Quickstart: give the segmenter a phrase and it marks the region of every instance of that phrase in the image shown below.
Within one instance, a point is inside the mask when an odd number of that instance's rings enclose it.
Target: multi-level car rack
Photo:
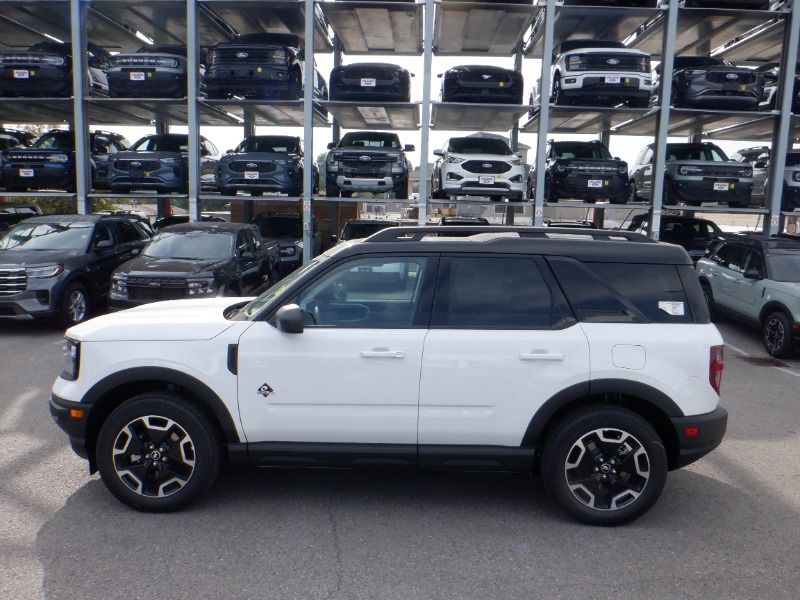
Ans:
[[[77,199],[78,212],[91,212],[93,200],[110,194],[91,191],[87,137],[94,124],[151,125],[163,132],[174,126],[188,126],[190,171],[188,197],[190,214],[198,218],[203,202],[214,198],[247,204],[260,198],[206,195],[200,189],[200,127],[240,125],[247,136],[258,126],[304,127],[305,192],[301,198],[278,197],[274,202],[289,203],[304,214],[305,258],[310,258],[314,207],[351,204],[355,200],[311,196],[314,127],[332,126],[335,141],[341,128],[420,131],[420,182],[418,203],[420,223],[425,223],[431,204],[428,191],[431,130],[508,132],[513,150],[517,147],[519,131],[538,134],[535,173],[544,173],[544,147],[549,135],[563,133],[597,134],[606,143],[613,134],[655,137],[656,145],[651,202],[630,205],[652,211],[651,230],[657,236],[660,214],[666,210],[763,214],[765,229],[772,234],[782,229],[781,188],[773,185],[763,208],[663,206],[662,199],[666,138],[771,140],[770,181],[782,181],[785,155],[798,131],[800,116],[790,113],[800,30],[800,11],[786,2],[771,11],[685,8],[676,0],[649,7],[624,7],[563,5],[553,0],[532,0],[529,4],[448,0],[417,0],[413,2],[349,0],[141,0],[0,0],[0,44],[12,49],[24,48],[49,37],[71,42],[73,55],[73,98],[0,98],[0,123],[68,123],[76,133],[77,193],[0,193],[4,196],[60,196]],[[319,53],[333,53],[334,64],[341,64],[342,56],[389,54],[423,56],[421,103],[312,102],[312,69],[305,69],[305,98],[297,101],[209,100],[200,95],[200,51],[242,32],[285,31],[304,37],[307,64]],[[561,41],[580,38],[613,39],[646,51],[662,63],[663,90],[655,107],[639,109],[542,105],[535,110],[528,106],[441,103],[434,100],[438,81],[433,75],[433,56],[513,57],[515,70],[523,71],[527,89],[540,78],[542,89],[549,89],[553,51]],[[711,54],[751,65],[780,61],[780,95],[776,110],[754,112],[674,109],[669,104],[673,56],[685,54]],[[110,51],[135,51],[145,37],[162,43],[188,44],[188,95],[180,99],[134,99],[95,97],[82,76],[88,66],[85,50],[88,40]],[[536,185],[532,219],[538,226],[544,218],[544,185]],[[524,58],[541,58],[541,69],[526,68]],[[570,207],[603,209],[603,205],[568,203]],[[510,223],[514,210],[529,203],[512,203],[507,214]],[[334,210],[329,228],[336,231],[338,211]]]

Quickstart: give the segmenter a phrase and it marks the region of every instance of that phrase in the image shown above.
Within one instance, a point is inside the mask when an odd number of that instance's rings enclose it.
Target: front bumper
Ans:
[[[522,92],[520,88],[512,87],[492,87],[474,86],[466,87],[462,85],[448,85],[443,89],[442,98],[443,102],[485,103],[508,104],[522,104]]]
[[[783,187],[783,191],[781,205],[781,210],[792,210],[796,208],[800,208],[800,183],[792,182],[796,185],[789,185],[785,183]]]
[[[585,174],[581,175],[569,173],[565,176],[554,176],[552,179],[557,197],[593,200],[600,199],[625,197],[627,192],[627,176],[603,174]],[[590,187],[589,183],[598,181],[602,183],[601,187]]]
[[[683,467],[701,458],[719,446],[725,434],[727,428],[728,414],[724,408],[718,406],[713,412],[704,414],[684,417],[670,417],[671,422],[676,434],[678,443],[677,448],[677,456],[673,457],[670,467],[674,469]]]
[[[82,458],[89,459],[89,454],[87,447],[87,424],[92,405],[80,402],[71,402],[51,393],[49,405],[51,415],[54,421],[67,435],[73,451]]]
[[[717,202],[725,202],[730,206],[746,207],[750,205],[752,186],[752,182],[742,182],[721,178],[699,178],[681,179],[674,180],[677,199],[688,203]],[[726,191],[714,190],[714,183],[728,183],[730,188]]]
[[[179,98],[186,96],[186,73],[178,69],[158,70],[151,67],[145,68],[126,67],[108,71],[109,95],[113,97],[154,98]],[[131,79],[131,73],[143,73],[144,80]]]
[[[763,94],[763,86],[757,83],[745,84],[721,84],[707,81],[705,76],[698,76],[687,80],[682,86],[678,81],[672,84],[677,87],[676,94],[676,106],[702,107],[726,109],[757,110],[759,102]]]
[[[512,197],[521,201],[524,196],[525,188],[525,179],[523,166],[513,166],[507,171],[500,173],[476,173],[462,168],[460,164],[450,164],[444,163],[442,167],[441,174],[442,187],[445,194],[451,196],[465,195],[467,196]],[[481,178],[494,178],[493,183],[481,183]]]
[[[284,69],[278,69],[271,67],[234,63],[214,65],[206,73],[204,79],[207,96],[211,98],[224,98],[230,96],[240,96],[246,98],[295,100],[302,97],[302,84],[292,78],[288,71]]]
[[[221,191],[228,187],[237,190],[270,191],[286,193],[301,186],[300,169],[293,166],[284,168],[278,168],[268,172],[258,171],[258,179],[247,179],[244,172],[233,171],[222,164],[217,175],[217,187]]]
[[[108,182],[112,191],[126,188],[135,189],[146,189],[160,191],[187,192],[188,186],[187,176],[183,166],[170,166],[164,165],[157,169],[141,173],[121,170],[111,167]]]
[[[3,184],[9,188],[30,189],[59,189],[63,190],[72,189],[75,184],[74,174],[71,168],[64,163],[40,163],[28,165],[18,163],[6,164],[3,168]],[[20,176],[20,169],[33,169],[33,176],[29,177]]]
[[[362,87],[360,78],[345,77],[341,79],[331,80],[329,95],[331,101],[406,102],[410,102],[410,87],[408,82],[401,82],[395,79],[391,80],[376,79],[374,87]]]
[[[600,100],[616,99],[623,100],[634,98],[649,98],[653,89],[652,80],[649,74],[642,74],[619,72],[610,72],[572,73],[565,71],[560,81],[562,95],[567,98],[581,98],[587,96],[591,96]],[[619,77],[619,83],[606,83],[606,77]]]
[[[337,175],[335,179],[330,180],[343,191],[361,191],[378,193],[392,191],[395,184],[392,177],[375,178],[361,177],[348,177],[341,175]]]
[[[0,95],[23,97],[31,96],[42,97],[70,97],[72,90],[72,84],[71,73],[58,68],[37,65],[31,66],[9,66],[0,67]],[[14,71],[28,71],[28,78],[14,78]]]

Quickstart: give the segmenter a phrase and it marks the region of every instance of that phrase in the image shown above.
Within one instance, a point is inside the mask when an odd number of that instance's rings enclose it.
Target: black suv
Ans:
[[[108,73],[109,95],[113,97],[177,98],[186,96],[187,88],[187,46],[173,44],[167,45],[145,45],[134,54],[117,54],[109,59]]]
[[[732,62],[716,57],[694,56],[676,56],[674,62],[671,104],[676,107],[685,107],[721,109],[757,110],[764,91],[764,84],[762,74],[752,69],[735,66]],[[655,79],[661,79],[661,64],[655,68]]]
[[[258,228],[263,239],[268,243],[277,242],[279,246],[280,259],[279,272],[282,277],[295,270],[303,263],[303,239],[302,216],[298,214],[286,213],[261,213],[254,218],[253,222]],[[313,244],[312,252],[315,256],[321,251],[322,241],[319,233],[315,232],[313,236]]]
[[[303,190],[303,152],[299,136],[248,136],[233,150],[227,151],[217,164],[216,180],[219,191],[226,195],[234,195],[238,190],[248,191],[252,195],[260,195],[265,192],[279,192],[299,197]],[[313,162],[313,193],[319,193],[319,167]]]
[[[369,101],[410,102],[410,73],[405,69],[396,65],[387,63],[356,63],[336,67],[332,70],[329,81],[330,99],[337,101]]]
[[[494,66],[472,65],[456,66],[448,70],[442,75],[441,102],[450,102],[522,104],[523,92],[523,77],[519,72]]]
[[[29,189],[60,189],[70,192],[75,191],[75,138],[73,132],[64,130],[52,130],[42,135],[29,147],[12,148],[4,152],[3,165],[3,185],[7,191],[23,191]],[[122,135],[104,131],[94,131],[89,136],[92,186],[99,189],[108,187],[109,162],[120,152],[127,150],[129,143]]]
[[[659,237],[660,241],[679,245],[683,247],[695,262],[704,256],[710,243],[723,234],[719,227],[712,221],[700,218],[676,215],[662,215],[660,224]],[[649,214],[641,214],[633,217],[626,230],[649,234],[649,224],[650,218]]]
[[[350,219],[344,225],[339,236],[331,235],[331,241],[336,242],[343,242],[356,239],[363,239],[377,232],[390,227],[395,227],[400,225],[399,221],[388,220],[366,219]]]
[[[593,204],[597,199],[609,199],[612,204],[626,204],[628,195],[628,166],[626,162],[612,156],[606,146],[599,141],[582,142],[578,141],[566,141],[560,142],[549,140],[544,185],[545,202],[557,202],[562,198],[577,198]],[[534,198],[535,177],[531,176],[529,180],[529,197]]]
[[[41,215],[43,210],[36,204],[26,203],[0,203],[0,233],[3,233],[20,222],[31,217]]]
[[[296,100],[303,97],[303,76],[305,60],[302,42],[297,35],[280,33],[253,33],[239,36],[236,40],[220,43],[210,49],[207,56],[207,66],[204,77],[207,97],[211,99],[222,99],[234,96],[249,98],[280,99]],[[315,68],[314,97],[322,100],[327,99],[327,86]]]
[[[0,241],[0,317],[17,317],[54,318],[67,326],[86,320],[93,306],[104,304],[108,294],[111,274],[116,267],[139,253],[151,238],[136,220],[127,217],[87,215],[47,215],[32,217],[15,226]]]
[[[139,256],[119,266],[113,273],[110,303],[111,309],[122,309],[153,301],[222,296],[254,295],[266,284],[277,282],[278,276],[279,252],[277,243],[265,244],[256,226],[238,223],[200,222],[175,225],[160,230]]]

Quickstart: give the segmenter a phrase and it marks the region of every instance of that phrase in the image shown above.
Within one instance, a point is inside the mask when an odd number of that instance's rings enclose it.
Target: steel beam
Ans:
[[[423,32],[423,100],[421,110],[421,124],[419,157],[420,161],[419,165],[420,175],[418,193],[418,224],[423,225],[427,224],[428,202],[428,185],[430,178],[428,159],[430,152],[429,144],[431,112],[431,84],[435,5],[433,0],[425,0]]]
[[[342,64],[342,54],[341,45],[338,38],[334,38],[333,61],[334,70]],[[339,122],[334,115],[332,122],[332,142],[337,143],[340,141],[341,129]]]
[[[196,67],[199,63],[197,2],[190,0],[187,4],[187,63],[189,67],[187,69],[188,121],[188,204],[190,221],[199,221],[201,210],[199,195],[201,189],[200,146],[198,94],[198,71]]]
[[[543,39],[543,54],[541,72],[539,118],[539,124],[536,148],[536,166],[533,175],[535,179],[534,212],[533,225],[538,226],[543,226],[544,191],[546,159],[546,146],[549,129],[550,105],[551,70],[554,45],[554,34],[556,13],[555,0],[546,0],[545,13],[545,23]]]
[[[313,238],[312,206],[313,186],[313,116],[314,64],[314,0],[305,0],[305,47],[304,100],[304,141],[303,174],[302,208],[303,224],[303,263],[307,262],[313,258],[313,250],[312,246]]]
[[[90,149],[85,99],[88,68],[86,35],[85,31],[86,15],[86,4],[80,0],[70,0],[70,11],[71,39],[73,62],[73,117],[71,126],[75,141],[75,183],[77,214],[87,214],[92,212],[92,202],[88,195],[91,185]]]

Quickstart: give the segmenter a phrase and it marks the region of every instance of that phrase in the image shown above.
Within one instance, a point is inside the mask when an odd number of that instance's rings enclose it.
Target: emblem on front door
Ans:
[[[265,382],[261,387],[257,390],[259,394],[265,397],[265,398],[275,391]]]

